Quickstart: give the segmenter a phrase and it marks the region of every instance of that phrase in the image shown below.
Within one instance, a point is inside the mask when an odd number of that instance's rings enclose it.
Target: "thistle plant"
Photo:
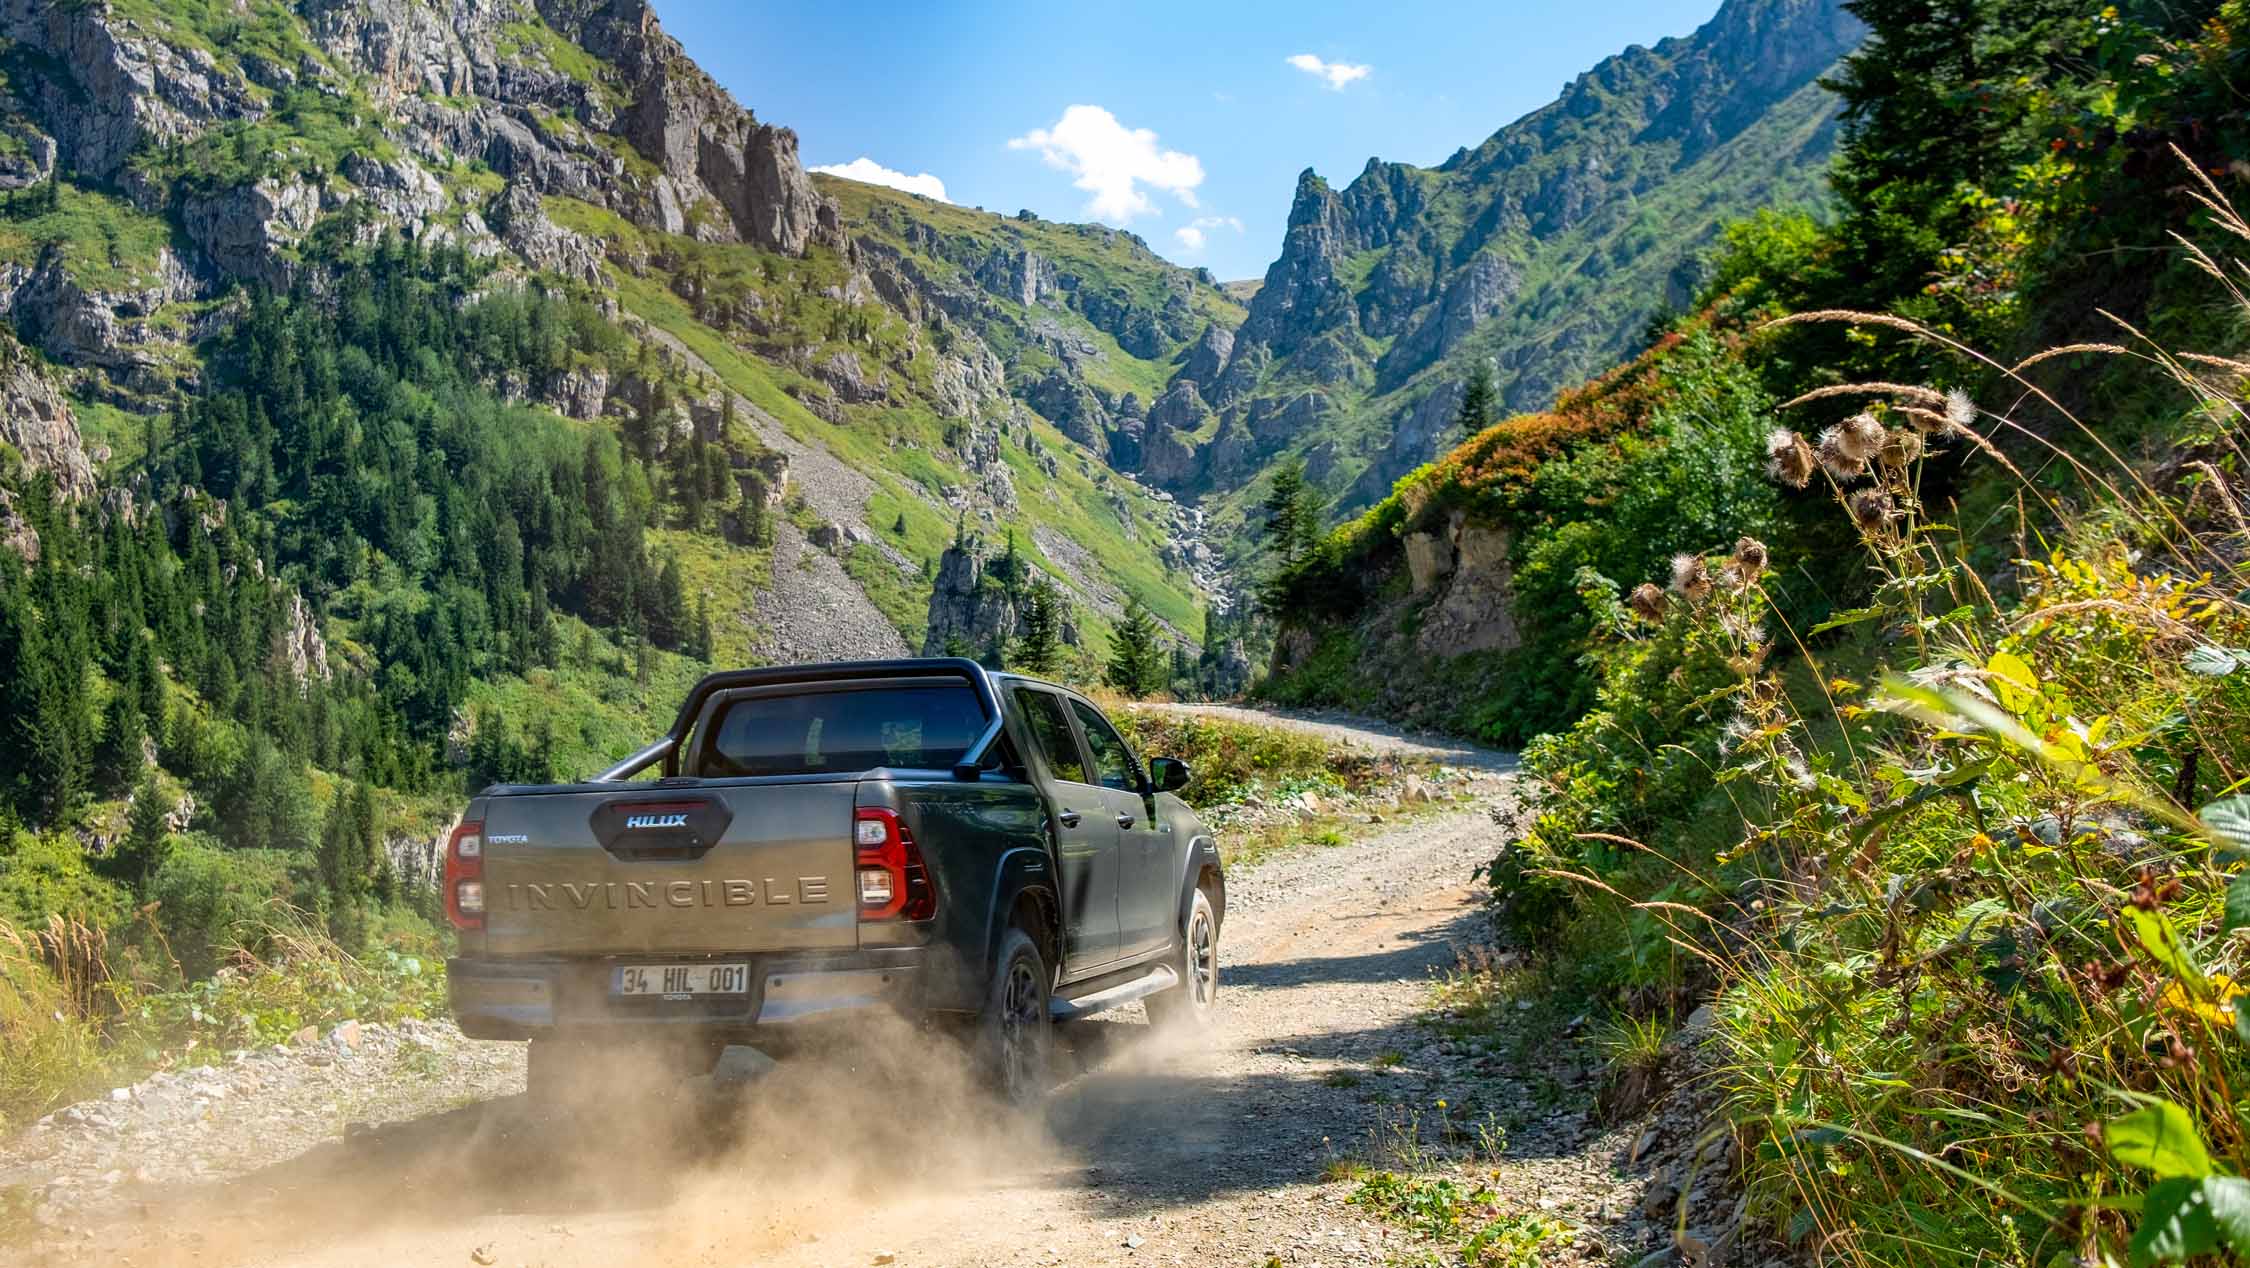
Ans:
[[[1517,873],[1572,887],[1565,946],[1624,935],[1610,976],[1627,1011],[1678,1007],[1683,993],[1715,993],[1730,1114],[1756,1145],[1743,1154],[1755,1217],[1830,1263],[2156,1263],[2250,1251],[2250,1008],[2239,1007],[2250,913],[2250,684],[2250,529],[2240,511],[2250,364],[2167,352],[2127,331],[2121,344],[2070,347],[2142,360],[2196,401],[2203,428],[2168,485],[2125,461],[2039,382],[2040,356],[2009,366],[1910,321],[1876,313],[1803,314],[1932,344],[2062,428],[1981,406],[1957,385],[1863,383],[1828,386],[1782,405],[1783,419],[1846,399],[1856,411],[1808,438],[1779,421],[1764,449],[1767,474],[1805,499],[1825,495],[1861,543],[1871,582],[1866,603],[1803,631],[1788,625],[1766,545],[1745,537],[1727,555],[1683,555],[1629,596],[1634,624],[1605,651],[1601,709],[1526,755],[1549,789]],[[1970,567],[1972,535],[1923,496],[1935,462],[1988,472],[2020,511],[2012,564],[1995,580]],[[2197,253],[2248,318],[2250,268]],[[2204,180],[2197,195],[2221,230],[2250,245],[2250,229]]]

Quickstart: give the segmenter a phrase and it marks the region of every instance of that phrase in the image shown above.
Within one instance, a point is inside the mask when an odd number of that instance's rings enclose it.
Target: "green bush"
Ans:
[[[1372,764],[1369,756],[1340,749],[1314,734],[1293,728],[1258,724],[1161,709],[1114,708],[1108,714],[1142,758],[1161,756],[1178,758],[1189,765],[1191,780],[1178,794],[1192,806],[1201,807],[1241,801],[1253,795],[1275,795],[1317,785],[1341,786],[1362,778]]]
[[[262,933],[299,890],[291,874],[293,859],[287,852],[266,850],[227,850],[202,833],[180,838],[146,885],[145,899],[156,904],[155,921],[184,976],[190,980],[208,976],[238,947],[259,950]]]
[[[16,831],[14,849],[0,855],[0,922],[28,928],[45,926],[51,916],[80,921],[105,931],[121,925],[130,910],[130,896],[122,886],[95,873],[82,846],[66,831],[39,833]]]

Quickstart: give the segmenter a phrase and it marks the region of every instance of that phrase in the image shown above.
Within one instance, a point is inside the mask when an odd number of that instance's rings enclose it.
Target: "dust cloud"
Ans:
[[[936,1211],[975,1191],[1039,1186],[1080,1165],[1056,1137],[1057,1103],[1016,1109],[990,1091],[961,1037],[889,1015],[813,1032],[762,1073],[740,1082],[695,1073],[677,1049],[635,1044],[575,1062],[553,1093],[468,1103],[436,1115],[375,1128],[123,1214],[117,1252],[135,1265],[535,1264],[569,1266],[757,1262],[780,1254],[801,1263],[830,1263],[820,1248],[841,1234],[863,1242],[871,1223],[912,1228],[918,1210]],[[1136,1008],[1125,1018],[1058,1027],[1053,1078],[1114,1081],[1111,1096],[1160,1097],[1166,1081],[1156,1073],[1209,1044],[1203,1036],[1166,1034],[1139,1022]]]

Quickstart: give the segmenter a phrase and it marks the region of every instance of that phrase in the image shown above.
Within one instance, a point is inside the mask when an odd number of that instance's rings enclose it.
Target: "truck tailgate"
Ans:
[[[705,953],[853,947],[857,942],[853,832],[856,779],[731,781],[721,786],[588,791],[566,790],[490,798],[484,805],[485,949],[491,955]]]

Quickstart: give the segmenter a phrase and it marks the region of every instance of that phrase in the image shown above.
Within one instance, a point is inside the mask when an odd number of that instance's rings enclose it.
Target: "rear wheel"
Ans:
[[[1049,1009],[1052,975],[1031,936],[1020,928],[1011,928],[1002,940],[984,1008],[979,1017],[976,1046],[980,1063],[995,1092],[1012,1105],[1028,1105],[1047,1089],[1052,1038]]]
[[[1180,980],[1179,985],[1147,998],[1146,1004],[1151,1024],[1165,1030],[1192,1032],[1206,1028],[1214,1010],[1218,985],[1217,922],[1208,896],[1199,888],[1193,897],[1183,929],[1182,949],[1172,965]]]

